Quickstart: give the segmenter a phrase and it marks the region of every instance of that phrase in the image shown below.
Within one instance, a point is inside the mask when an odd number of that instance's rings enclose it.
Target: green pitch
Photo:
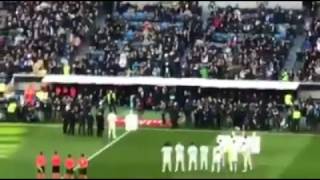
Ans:
[[[108,142],[106,136],[104,139],[95,137],[69,136],[62,135],[60,125],[43,125],[7,124],[2,123],[0,126],[0,178],[35,178],[36,172],[34,162],[35,158],[39,151],[43,151],[49,160],[54,150],[58,150],[64,159],[69,152],[74,156],[79,157],[80,153],[84,153],[88,156],[94,154],[102,148],[106,146],[105,150],[97,154],[90,162],[88,173],[89,178],[320,178],[320,139],[318,135],[298,134],[257,133],[262,136],[262,149],[261,154],[253,157],[254,165],[254,170],[245,174],[241,172],[243,164],[239,164],[239,172],[236,174],[232,174],[225,169],[219,174],[204,171],[171,173],[161,173],[161,158],[160,149],[163,143],[168,140],[172,143],[179,141],[187,145],[192,141],[199,145],[203,144],[212,145],[218,132],[217,131],[149,129],[143,129],[123,135],[115,143],[114,141]],[[50,162],[46,168],[48,177],[51,176]],[[118,137],[125,132],[121,129],[118,129]]]

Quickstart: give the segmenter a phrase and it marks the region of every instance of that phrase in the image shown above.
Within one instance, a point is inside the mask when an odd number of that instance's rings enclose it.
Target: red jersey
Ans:
[[[61,87],[56,87],[55,90],[56,95],[60,96],[58,95],[60,95],[62,91]]]
[[[52,166],[60,166],[61,162],[60,156],[58,155],[53,155],[51,160]]]
[[[80,168],[87,168],[89,163],[88,159],[83,157],[81,157],[79,161]]]
[[[70,96],[72,97],[76,97],[77,93],[77,91],[75,87],[71,87],[70,90]]]
[[[36,166],[45,166],[46,164],[46,159],[44,155],[38,155],[36,159]]]
[[[65,165],[66,169],[73,169],[75,165],[74,160],[71,158],[67,158],[65,162]]]

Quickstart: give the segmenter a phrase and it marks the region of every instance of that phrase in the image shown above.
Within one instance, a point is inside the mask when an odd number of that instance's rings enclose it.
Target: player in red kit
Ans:
[[[88,159],[86,158],[84,154],[81,154],[81,156],[78,163],[80,167],[79,172],[79,178],[82,179],[87,179],[87,170],[89,163]]]
[[[65,179],[74,179],[74,171],[75,163],[73,159],[71,154],[69,154],[65,162],[65,166],[66,170]]]
[[[61,159],[57,151],[55,151],[54,154],[51,159],[52,169],[52,179],[60,179],[60,171]]]
[[[44,152],[40,152],[38,156],[36,157],[36,161],[37,175],[37,179],[44,179],[45,177],[45,173],[46,159],[43,153]]]

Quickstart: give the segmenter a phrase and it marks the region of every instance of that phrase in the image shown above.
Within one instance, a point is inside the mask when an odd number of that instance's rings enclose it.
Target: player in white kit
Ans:
[[[226,159],[227,154],[227,150],[229,145],[230,145],[231,141],[231,137],[229,136],[225,136],[223,139],[222,136],[218,136],[217,138],[217,142],[219,147],[222,154],[222,167],[225,167],[226,162],[227,158]]]
[[[200,148],[200,169],[203,170],[208,170],[208,159],[209,147],[204,145],[201,145]]]
[[[198,168],[198,150],[197,146],[193,143],[191,143],[190,146],[189,146],[187,151],[189,159],[188,166],[188,171],[191,171],[193,166],[194,171],[195,170],[199,169]]]
[[[235,173],[237,172],[238,156],[238,150],[237,143],[235,139],[233,139],[231,144],[230,145],[228,149],[228,155],[229,165],[229,169],[231,172],[235,172]]]
[[[172,153],[173,149],[169,142],[165,143],[161,150],[162,154],[162,173],[166,172],[166,169],[168,169],[170,173],[172,170]]]
[[[108,125],[108,139],[115,139],[116,137],[116,123],[117,117],[115,113],[114,112],[110,112],[107,117]]]
[[[243,157],[244,168],[242,172],[247,172],[248,166],[250,171],[252,171],[253,168],[251,156],[252,152],[251,148],[250,139],[245,136],[244,137],[241,147],[241,153]]]
[[[219,173],[221,171],[221,167],[223,154],[221,147],[218,143],[214,148],[213,146],[212,155],[212,164],[211,171],[214,172],[215,172],[215,170]]]
[[[179,142],[178,142],[175,147],[176,158],[175,171],[176,173],[179,169],[179,164],[182,171],[183,173],[185,170],[185,162],[184,160],[185,156],[184,158],[185,149],[184,145],[183,145]]]

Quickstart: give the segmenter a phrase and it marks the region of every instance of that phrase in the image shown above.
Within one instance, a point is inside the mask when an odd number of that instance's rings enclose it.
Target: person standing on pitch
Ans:
[[[54,154],[51,159],[52,169],[52,179],[60,179],[60,171],[61,159],[57,151],[55,151]]]
[[[226,143],[226,140],[223,141],[221,138],[217,140],[218,147],[222,155],[222,161],[221,159],[222,163],[221,163],[223,168],[224,167],[225,167],[226,162],[225,164],[225,162],[227,158],[225,156],[227,155],[228,141]]]
[[[250,171],[254,170],[253,169],[252,161],[251,156],[252,152],[251,149],[251,145],[249,139],[245,134],[244,139],[242,143],[241,149],[241,153],[243,157],[244,163],[244,168],[242,172],[247,172],[248,166]]]
[[[69,103],[68,102],[65,106],[63,113],[63,134],[67,134],[68,132],[69,127],[70,123],[70,118],[71,104]]]
[[[87,169],[89,164],[89,160],[86,158],[84,154],[81,154],[81,156],[79,160],[79,163],[78,163],[80,167],[79,172],[79,178],[82,179],[87,179]]]
[[[169,142],[168,142],[166,143],[165,143],[161,150],[162,154],[162,173],[166,172],[166,169],[168,169],[170,173],[172,170],[172,153],[173,149]]]
[[[46,158],[43,153],[44,152],[40,152],[36,159],[37,176],[37,179],[45,179],[45,170],[46,162],[47,164]]]
[[[68,134],[73,135],[75,135],[75,128],[77,117],[77,113],[76,115],[77,111],[77,106],[75,106],[75,103],[72,108],[70,109],[73,109],[69,112],[70,122],[69,127]]]
[[[86,120],[85,120],[87,124],[87,132],[88,136],[93,136],[93,131],[94,119],[91,109],[84,115],[86,116]]]
[[[169,114],[172,126],[172,128],[178,128],[179,111],[179,110],[177,102],[174,102],[169,109]]]
[[[67,179],[74,179],[74,171],[75,163],[73,159],[71,154],[68,154],[68,156],[65,162],[65,165],[66,173],[64,178]]]
[[[112,139],[111,140],[116,138],[116,123],[117,117],[115,113],[114,112],[110,112],[107,117],[108,125],[108,139]]]
[[[86,134],[89,136],[93,136],[93,130],[94,118],[92,112],[92,108],[91,97],[89,96],[85,96],[84,101],[84,118],[85,126],[87,127]]]
[[[201,145],[200,148],[200,169],[203,170],[208,170],[208,159],[209,147],[204,145]]]
[[[185,171],[184,154],[185,149],[184,145],[183,145],[179,142],[178,142],[175,147],[176,158],[175,171],[176,172],[177,172],[179,168],[179,164],[183,173]]]
[[[97,110],[96,116],[97,126],[97,135],[98,137],[102,137],[103,136],[104,124],[104,108],[102,102],[101,103],[100,101],[99,106]]]
[[[110,90],[109,90],[106,96],[104,102],[106,99],[109,110],[109,112],[115,112],[115,113],[117,112],[116,107],[116,93],[114,91]]]
[[[84,121],[86,120],[85,115],[85,108],[83,102],[79,102],[81,103],[79,107],[80,107],[80,109],[78,113],[79,113],[79,117],[78,122],[79,120],[78,133],[80,135],[84,135],[86,134],[85,131],[86,128],[85,127],[86,122]]]
[[[189,159],[188,166],[188,171],[191,171],[192,169],[192,165],[195,171],[196,170],[198,169],[198,149],[196,145],[192,142],[188,148],[187,151]]]
[[[219,144],[216,144],[218,145],[214,147],[212,153],[212,166],[211,171],[214,172],[216,167],[217,173],[220,173],[222,161],[223,159],[223,152]]]
[[[237,172],[238,156],[238,151],[237,144],[235,139],[233,139],[232,142],[229,147],[228,159],[229,161],[229,168],[230,172],[235,172],[235,173]]]

